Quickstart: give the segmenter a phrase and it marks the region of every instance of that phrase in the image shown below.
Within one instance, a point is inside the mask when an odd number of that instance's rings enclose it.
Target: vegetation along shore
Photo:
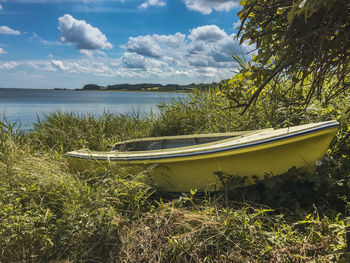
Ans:
[[[186,85],[170,84],[165,85],[159,84],[143,83],[138,84],[117,84],[113,85],[101,86],[94,84],[89,84],[85,85],[81,90],[86,91],[96,90],[103,91],[136,91],[159,92],[189,92],[195,89],[204,89],[208,90],[210,86],[214,86],[218,84],[214,83],[207,84],[203,83],[195,84],[194,83]]]
[[[249,41],[259,50],[247,61],[233,54],[238,67],[232,78],[207,89],[192,89],[187,98],[158,105],[160,114],[141,116],[136,113],[128,115],[104,113],[100,116],[82,115],[69,112],[53,112],[36,121],[32,131],[26,132],[2,119],[0,127],[0,262],[243,262],[349,262],[350,258],[346,237],[346,227],[350,226],[350,74],[350,12],[350,2],[337,0],[269,1],[242,0],[239,16],[242,22],[238,34],[242,42]],[[310,174],[291,168],[287,173],[272,177],[268,174],[254,185],[228,190],[224,188],[216,193],[197,193],[195,188],[188,193],[174,194],[157,192],[146,179],[147,171],[134,173],[126,167],[118,167],[112,164],[101,164],[98,176],[94,168],[78,174],[71,170],[63,154],[74,149],[110,150],[115,142],[133,138],[200,133],[222,132],[284,127],[336,119],[340,124],[337,135],[315,173]]]
[[[145,83],[133,84],[116,84],[112,85],[102,86],[95,84],[88,84],[84,85],[82,89],[73,89],[79,91],[114,91],[143,92],[177,92],[181,93],[190,92],[196,89],[207,90],[212,86],[217,86],[217,83],[213,82],[214,83],[200,83],[196,84],[194,83],[186,85],[172,84],[168,84],[164,85],[160,84]],[[71,90],[64,88],[56,88],[53,90]]]
[[[175,101],[171,104],[160,105],[160,116],[117,115],[105,113],[101,116],[79,115],[72,113],[54,112],[37,121],[32,131],[25,133],[3,120],[1,124],[0,159],[0,210],[0,262],[64,260],[68,261],[133,262],[137,259],[141,262],[230,262],[258,262],[262,261],[279,262],[340,262],[345,259],[346,246],[345,226],[349,224],[348,209],[350,162],[349,141],[347,137],[349,126],[348,97],[344,96],[326,107],[316,101],[306,110],[294,110],[289,116],[284,109],[290,102],[288,98],[281,104],[276,94],[271,94],[262,99],[243,116],[238,108],[221,111],[229,106],[230,102],[217,88],[206,91],[196,90],[189,94],[189,99]],[[105,170],[102,176],[96,174],[94,170],[86,171],[83,175],[71,171],[63,155],[66,151],[82,148],[98,150],[109,150],[114,142],[131,138],[254,129],[312,122],[336,118],[342,123],[336,140],[316,174],[305,174],[292,169],[284,175],[266,179],[253,186],[215,194],[197,195],[195,189],[190,193],[171,195],[157,192],[143,180],[148,172],[134,174],[125,167],[103,166]],[[284,89],[288,83],[281,83],[279,88]]]

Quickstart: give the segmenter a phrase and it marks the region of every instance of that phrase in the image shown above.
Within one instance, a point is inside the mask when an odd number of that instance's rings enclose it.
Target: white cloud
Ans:
[[[36,33],[34,32],[32,32],[32,36],[28,39],[31,40],[38,41],[39,43],[44,45],[47,46],[56,46],[63,45],[63,43],[56,41],[49,41],[42,38]]]
[[[68,69],[69,68],[65,66],[61,60],[51,60],[51,65],[55,68],[62,71],[67,71]]]
[[[89,58],[100,57],[107,57],[106,53],[103,52],[99,50],[93,50],[81,49],[80,52],[82,54]]]
[[[209,14],[213,11],[211,10],[222,11],[228,11],[236,7],[239,7],[240,1],[241,0],[184,0],[186,7],[191,10],[198,11],[204,14]]]
[[[6,26],[0,26],[0,34],[15,35],[21,35],[21,32],[17,30],[12,29]]]
[[[233,27],[234,29],[238,29],[241,25],[241,21],[238,19],[237,21],[233,23]]]
[[[0,5],[0,11],[4,9],[3,8],[1,4]]]
[[[66,60],[58,60],[52,59],[48,61],[36,60],[38,61],[29,61],[21,62],[23,68],[29,68],[34,69],[40,72],[44,71],[49,72],[56,72],[57,74],[61,73],[70,74],[86,74],[89,76],[107,76],[111,77],[113,76],[117,76],[117,71],[112,69],[110,59],[92,58],[93,59],[87,58],[82,59]]]
[[[89,58],[93,58],[94,56],[94,55],[92,50],[83,49],[79,51],[81,52],[80,53],[88,57]]]
[[[123,56],[121,57],[123,64],[126,68],[137,68],[144,69],[146,68],[145,61],[146,63],[146,59],[142,56],[135,53],[130,53],[126,52],[128,53],[123,54]]]
[[[77,20],[70,15],[66,14],[58,19],[59,23],[58,29],[61,31],[60,40],[63,43],[76,43],[76,47],[79,49],[93,50],[102,49],[110,49],[113,47],[111,43],[109,43],[105,35],[101,33],[99,29],[88,24],[83,20]]]
[[[186,37],[187,36],[178,32],[173,35],[162,35],[154,34],[153,36],[155,40],[156,41],[160,43],[170,47],[177,48],[181,46],[183,44]]]
[[[234,36],[232,35],[233,36],[229,36],[215,44],[211,54],[215,62],[232,62],[233,60],[232,55],[232,51],[233,51],[240,56],[244,55],[244,49],[243,47],[239,45],[237,40],[235,41],[233,40]]]
[[[138,7],[143,8],[145,9],[151,6],[157,6],[161,7],[166,5],[167,4],[163,1],[159,0],[149,0],[143,3]]]
[[[130,37],[126,45],[120,46],[128,51],[136,53],[143,56],[155,58],[159,58],[163,56],[167,49],[172,48],[178,49],[183,44],[186,37],[185,34],[177,33],[173,35],[160,35],[156,34],[152,35],[147,35],[135,37]]]
[[[197,67],[205,67],[228,68],[233,66],[234,62],[232,58],[232,51],[241,56],[246,56],[250,47],[245,43],[240,45],[234,34],[229,35],[224,31],[218,27],[214,25],[210,25],[206,26],[198,27],[191,30],[189,37],[192,41],[188,46],[187,50],[188,52],[188,59],[190,64]]]
[[[46,60],[28,61],[17,61],[13,64],[2,65],[2,68],[9,68],[18,65],[19,69],[33,71],[38,74],[40,73],[49,77],[51,73],[59,77],[61,73],[65,78],[73,74],[79,75],[78,79],[88,79],[102,77],[107,84],[113,83],[116,78],[120,81],[131,82],[151,82],[174,83],[209,82],[232,76],[232,71],[235,65],[231,50],[240,55],[247,53],[248,46],[244,43],[241,47],[233,34],[229,35],[222,29],[214,25],[209,25],[191,29],[187,35],[181,33],[177,33],[169,35],[142,35],[134,37],[130,37],[127,43],[121,47],[126,50],[120,57],[114,58],[109,57],[100,50],[80,49],[82,56],[77,59],[63,59],[49,56]]]
[[[178,33],[171,35],[147,35],[135,37],[130,37],[128,43],[121,47],[126,49],[128,53],[133,53],[139,55],[135,58],[129,54],[123,57],[123,65],[127,67],[144,67],[148,70],[147,60],[142,60],[142,57],[156,60],[164,63],[173,69],[181,70],[194,68],[209,68],[232,69],[234,66],[234,61],[232,58],[232,51],[239,55],[246,55],[248,48],[247,44],[242,45],[235,39],[235,35],[228,35],[226,32],[215,25],[207,25],[192,29],[188,36]]]
[[[8,70],[13,69],[18,65],[15,61],[9,61],[7,62],[0,62],[0,69]]]
[[[0,56],[2,54],[6,54],[7,52],[2,49],[4,48],[0,48]]]
[[[204,26],[198,27],[197,28],[190,30],[190,34],[189,38],[193,41],[201,40],[202,41],[211,42],[215,42],[223,39],[227,37],[227,34],[217,26],[215,25],[208,25]]]
[[[124,46],[121,47],[126,49],[130,52],[134,52],[140,55],[150,57],[159,58],[161,55],[161,50],[158,43],[156,42],[152,36],[148,35],[144,36],[132,37],[129,37],[128,43]]]

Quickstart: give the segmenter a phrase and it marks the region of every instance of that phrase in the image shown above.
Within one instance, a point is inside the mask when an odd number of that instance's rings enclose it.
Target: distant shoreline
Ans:
[[[48,90],[63,91],[67,91],[86,92],[91,92],[95,91],[108,92],[138,92],[155,93],[188,93],[192,90],[176,90],[172,91],[152,90],[111,90],[101,89],[93,90],[75,89],[63,89],[55,88],[53,89],[45,89]]]
[[[212,86],[218,84],[213,82],[214,83],[200,83],[196,84],[194,83],[186,85],[172,84],[163,85],[158,83],[148,83],[130,84],[124,83],[126,84],[116,84],[112,85],[102,86],[95,84],[87,84],[81,89],[77,89],[75,90],[86,91],[114,91],[137,92],[161,92],[184,93],[189,92],[195,89],[207,90]]]
[[[196,84],[194,83],[186,85],[172,84],[167,84],[167,85],[147,83],[131,84],[118,84],[112,85],[102,86],[95,84],[87,84],[80,88],[75,89],[61,88],[42,89],[38,88],[30,89],[29,90],[43,90],[66,91],[102,91],[125,92],[145,92],[150,93],[148,92],[159,93],[188,93],[196,89],[207,90],[211,87],[219,85],[214,82],[212,83],[200,83]],[[16,89],[27,90],[29,89],[23,88],[10,88],[0,87],[0,89]]]
[[[41,91],[59,91],[78,92],[88,92],[93,91],[112,92],[141,92],[152,93],[150,92],[159,93],[186,93],[190,92],[189,90],[185,91],[186,90],[168,91],[161,91],[153,90],[155,91],[149,90],[91,90],[75,89],[55,88],[51,89],[27,88],[6,88],[0,87],[0,90],[22,90]]]
[[[118,84],[103,86],[95,84],[87,84],[80,88],[73,89],[63,88],[39,89],[41,88],[29,89],[32,90],[44,90],[67,91],[106,91],[129,92],[143,92],[166,93],[188,93],[196,89],[203,90],[209,90],[210,87],[214,87],[219,84],[214,82],[212,83],[199,83],[197,84],[193,83],[185,85],[173,84],[168,84],[164,85],[157,83],[148,83],[130,84],[124,83],[126,84]],[[8,88],[0,87],[0,89],[22,89],[26,90],[26,88]]]

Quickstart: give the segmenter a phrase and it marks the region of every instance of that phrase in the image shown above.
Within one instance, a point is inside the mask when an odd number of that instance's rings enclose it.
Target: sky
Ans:
[[[232,51],[248,58],[251,47],[246,43],[239,45],[239,41],[235,38],[239,21],[236,13],[240,10],[239,0],[0,0],[0,87],[9,88],[34,88],[45,89],[60,88],[75,89],[92,82],[102,86],[121,83],[141,83],[182,84],[219,81],[232,76],[234,68]]]

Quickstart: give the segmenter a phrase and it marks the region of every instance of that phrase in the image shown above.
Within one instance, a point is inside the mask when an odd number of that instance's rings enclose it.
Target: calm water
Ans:
[[[23,129],[30,129],[35,121],[37,114],[41,116],[57,110],[81,113],[90,113],[98,115],[106,111],[113,113],[123,113],[121,114],[131,113],[133,110],[138,111],[142,114],[148,113],[152,110],[156,114],[158,111],[156,105],[162,101],[170,102],[173,99],[186,96],[186,94],[180,93],[127,92],[85,91],[87,92],[77,91],[42,90],[22,89],[0,89],[0,121],[4,114],[9,121],[20,121]]]

